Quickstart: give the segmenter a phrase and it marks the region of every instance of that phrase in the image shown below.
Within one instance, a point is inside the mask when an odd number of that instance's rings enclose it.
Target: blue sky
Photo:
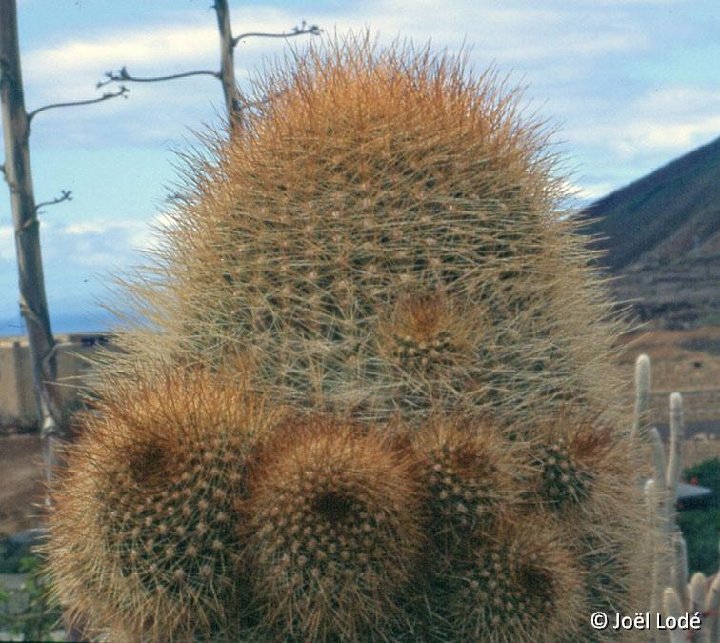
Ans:
[[[466,42],[474,68],[482,70],[492,63],[515,84],[526,87],[527,110],[547,119],[559,130],[555,139],[581,203],[601,197],[682,154],[720,136],[720,6],[716,0],[470,0],[369,0],[364,3],[271,1],[248,3],[230,1],[233,31],[286,31],[304,19],[328,31],[368,28],[386,42],[400,35],[456,52]],[[151,224],[161,219],[167,190],[175,176],[173,150],[182,150],[192,139],[191,131],[216,122],[223,103],[220,85],[209,76],[150,85],[131,84],[129,96],[88,107],[47,111],[34,119],[31,148],[36,199],[43,202],[71,189],[74,200],[47,209],[40,219],[49,303],[56,330],[84,330],[106,325],[97,302],[104,300],[108,276],[143,262],[142,250],[152,246]],[[218,67],[218,37],[210,0],[19,0],[18,7],[27,108],[31,110],[46,104],[98,96],[95,84],[106,72],[126,65],[132,74],[153,75]],[[0,186],[0,334],[22,333],[17,306],[17,281],[7,186]],[[242,42],[236,50],[236,70],[241,86],[266,57],[281,54],[287,45],[281,40],[253,39]]]

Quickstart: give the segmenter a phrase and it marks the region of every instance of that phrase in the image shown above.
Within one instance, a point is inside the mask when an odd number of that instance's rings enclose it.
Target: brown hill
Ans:
[[[617,297],[622,300],[633,300],[635,310],[640,318],[665,328],[687,328],[710,323],[720,324],[720,138],[707,145],[697,149],[598,201],[579,215],[587,221],[587,231],[600,237],[592,245],[605,251],[602,262],[609,272],[618,277],[615,287]]]

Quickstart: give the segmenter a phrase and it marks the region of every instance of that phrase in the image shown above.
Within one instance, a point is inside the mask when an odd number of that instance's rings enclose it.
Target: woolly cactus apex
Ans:
[[[473,342],[473,326],[482,326],[482,321],[473,319],[473,310],[458,310],[458,306],[440,291],[405,296],[397,301],[391,319],[380,325],[379,334],[381,340],[385,345],[388,355],[396,358],[399,366],[412,372],[415,366],[421,367],[421,372],[429,372],[435,368],[441,369],[454,362],[459,361],[470,352]]]
[[[214,142],[210,160],[200,159],[188,172],[189,189],[172,214],[150,283],[135,286],[143,313],[152,319],[180,360],[223,362],[229,353],[255,352],[260,366],[252,379],[255,388],[302,409],[350,413],[357,419],[385,420],[398,410],[421,421],[431,407],[492,407],[500,422],[548,412],[565,399],[583,400],[599,409],[617,410],[615,369],[610,359],[617,327],[609,322],[603,287],[591,270],[574,222],[558,217],[561,192],[542,126],[517,116],[517,93],[506,89],[492,73],[472,75],[463,60],[397,44],[382,50],[366,37],[349,37],[308,48],[258,80],[259,106],[247,115],[246,127],[228,142]],[[125,340],[132,359],[146,359],[158,344],[142,334]],[[440,291],[445,303],[422,298]],[[389,350],[387,333],[400,337]]]
[[[436,618],[433,629],[438,640],[495,642],[579,640],[577,635],[588,614],[583,592],[583,572],[578,566],[573,555],[563,544],[565,539],[549,515],[538,514],[529,517],[524,525],[498,525],[493,533],[470,544],[465,555],[453,560],[440,576],[436,593],[429,604],[438,609],[442,619]]]
[[[404,410],[424,409],[442,404],[444,399],[467,386],[468,375],[474,368],[482,341],[490,341],[484,331],[489,325],[478,309],[463,304],[440,289],[418,293],[409,293],[399,297],[387,315],[381,312],[377,326],[377,353],[386,369],[385,376],[399,382],[402,389],[395,405]]]
[[[249,555],[254,567],[253,586],[257,601],[260,624],[270,640],[293,639],[313,641],[380,639],[386,626],[398,615],[398,600],[406,590],[423,544],[417,490],[409,460],[390,449],[377,434],[331,418],[314,416],[298,419],[268,445],[265,456],[251,475],[250,496],[247,504]]]
[[[245,468],[252,446],[282,414],[268,410],[262,401],[243,390],[244,384],[237,374],[233,382],[203,371],[158,375],[125,385],[98,402],[97,412],[84,416],[82,440],[69,451],[68,473],[61,475],[54,497],[56,509],[50,516],[49,564],[58,596],[71,612],[88,620],[97,630],[108,629],[118,638],[130,637],[146,640],[223,639],[238,631],[244,613],[246,573],[239,556],[242,549],[236,530],[241,519],[232,503],[245,494]]]
[[[519,500],[519,480],[524,472],[517,444],[505,439],[501,432],[489,422],[459,417],[447,418],[435,416],[413,434],[414,447],[420,462],[421,478],[429,504],[430,532],[440,546],[466,540],[476,529],[486,529],[499,517],[513,511]]]

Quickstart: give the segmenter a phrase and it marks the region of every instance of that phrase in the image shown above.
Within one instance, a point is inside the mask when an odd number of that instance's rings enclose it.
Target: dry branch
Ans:
[[[35,205],[35,212],[39,213],[43,207],[54,205],[58,204],[63,202],[72,200],[72,192],[68,190],[62,190],[60,196],[48,201],[42,202]]]
[[[272,33],[266,32],[248,32],[240,34],[232,39],[233,48],[242,40],[251,37],[278,38],[289,38],[302,35],[320,35],[322,31],[317,25],[310,25],[308,28],[306,21],[303,20],[300,27],[295,27],[289,32]]]
[[[127,67],[124,66],[117,72],[110,71],[105,73],[105,80],[96,82],[96,88],[101,88],[109,83],[122,81],[127,82],[149,83],[154,82],[161,82],[194,76],[203,75],[209,75],[220,79],[219,73],[209,70],[198,70],[160,76],[142,77],[134,76],[127,71]]]
[[[28,123],[39,113],[53,109],[69,107],[82,106],[103,102],[107,100],[121,96],[127,97],[126,95],[129,91],[128,87],[122,86],[115,92],[105,92],[102,96],[97,98],[59,103],[51,104],[47,105],[32,111],[27,114]]]
[[[242,98],[236,84],[234,65],[234,50],[240,41],[251,37],[274,38],[282,38],[287,39],[304,35],[319,35],[322,31],[316,24],[309,25],[303,20],[300,25],[284,32],[245,32],[236,36],[232,35],[229,9],[227,0],[215,0],[212,7],[216,14],[218,29],[220,35],[221,57],[220,70],[193,70],[166,75],[142,77],[131,74],[125,65],[118,71],[107,71],[103,80],[97,82],[96,88],[101,88],[113,82],[128,82],[147,83],[162,82],[203,75],[217,78],[222,84],[229,125],[232,132],[241,123],[242,111],[256,106],[264,101],[250,102]]]

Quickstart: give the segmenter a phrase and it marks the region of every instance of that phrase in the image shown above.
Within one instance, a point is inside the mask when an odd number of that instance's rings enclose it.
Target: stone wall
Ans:
[[[0,427],[13,426],[28,427],[36,423],[36,412],[28,344],[26,337],[0,337]],[[77,399],[78,389],[90,367],[85,359],[101,346],[111,345],[111,335],[100,333],[75,333],[56,335],[58,374],[57,391],[64,407],[68,407]]]

